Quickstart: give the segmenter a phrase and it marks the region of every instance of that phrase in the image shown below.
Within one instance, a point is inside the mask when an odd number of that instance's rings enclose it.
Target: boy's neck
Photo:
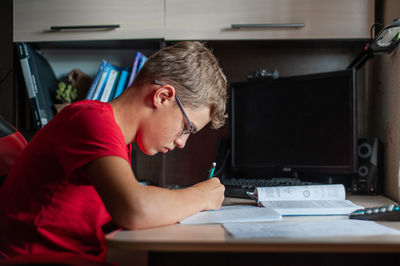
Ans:
[[[113,107],[114,117],[116,122],[120,128],[125,140],[126,145],[136,141],[136,134],[139,127],[142,116],[142,111],[143,107],[137,99],[131,95],[125,94],[114,100],[109,103]]]

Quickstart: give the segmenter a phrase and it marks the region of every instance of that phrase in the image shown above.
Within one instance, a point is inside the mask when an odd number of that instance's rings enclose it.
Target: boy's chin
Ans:
[[[161,152],[162,151],[154,150],[147,150],[141,149],[141,151],[145,154],[149,156],[153,156]]]
[[[147,148],[143,146],[145,145],[139,145],[141,144],[137,143],[137,147],[145,154],[149,156],[153,156],[160,152],[162,152],[158,150],[150,147],[151,148]]]

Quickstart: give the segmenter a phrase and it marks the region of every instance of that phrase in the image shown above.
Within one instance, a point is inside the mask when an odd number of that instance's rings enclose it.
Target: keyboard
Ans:
[[[246,192],[254,192],[256,187],[265,187],[288,186],[295,186],[310,185],[314,185],[318,183],[302,181],[296,178],[281,178],[259,179],[237,178],[233,178],[225,179],[227,178],[221,180],[221,183],[225,185],[225,196],[228,197],[245,198],[249,198]]]

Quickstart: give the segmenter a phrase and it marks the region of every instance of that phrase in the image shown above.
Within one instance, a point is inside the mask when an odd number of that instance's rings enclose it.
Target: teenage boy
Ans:
[[[16,162],[0,191],[0,257],[53,252],[70,252],[80,254],[89,254],[104,260],[106,253],[101,227],[112,219],[116,225],[129,229],[140,229],[172,224],[199,211],[219,209],[224,198],[224,187],[216,177],[180,190],[170,190],[158,187],[140,185],[135,177],[131,167],[131,143],[135,142],[145,154],[167,153],[176,147],[183,148],[190,134],[196,133],[209,123],[216,129],[224,124],[226,103],[226,79],[213,54],[201,42],[182,42],[161,50],[150,57],[130,87],[117,98],[109,103],[88,100],[77,102],[66,107],[35,135]]]

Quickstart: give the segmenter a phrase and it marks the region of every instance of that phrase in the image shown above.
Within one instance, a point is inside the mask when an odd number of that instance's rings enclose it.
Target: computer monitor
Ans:
[[[355,173],[356,169],[356,143],[357,136],[356,127],[356,81],[355,70],[344,70],[332,72],[285,77],[270,81],[250,81],[231,84],[231,158],[230,171],[235,177],[246,178],[293,177],[306,178],[347,175]]]

